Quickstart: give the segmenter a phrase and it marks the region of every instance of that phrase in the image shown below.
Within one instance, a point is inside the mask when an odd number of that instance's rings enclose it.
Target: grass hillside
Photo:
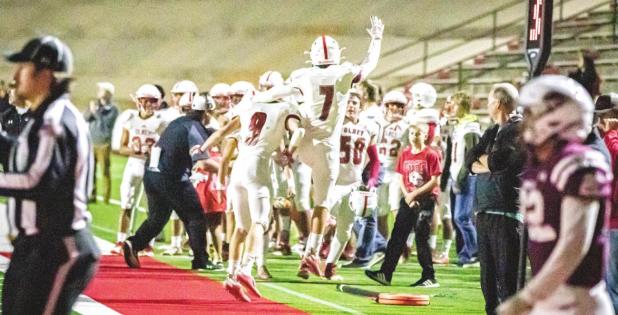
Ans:
[[[368,26],[370,15],[378,15],[383,18],[386,28],[383,51],[494,8],[508,1],[504,0],[485,0],[479,8],[479,1],[470,0],[444,1],[422,0],[362,1],[272,1],[201,1],[191,0],[169,1],[66,1],[0,0],[0,51],[19,49],[29,37],[39,34],[54,34],[67,41],[76,55],[76,85],[73,97],[77,105],[84,106],[95,93],[94,83],[107,79],[116,85],[118,100],[127,107],[128,95],[144,82],[158,82],[168,89],[179,79],[193,79],[203,90],[218,82],[233,82],[240,79],[256,82],[259,75],[269,69],[279,70],[285,75],[302,66],[307,58],[302,53],[308,49],[314,38],[324,32],[335,36],[346,49],[343,54],[351,61],[360,62],[364,56],[369,39],[364,29]],[[10,79],[11,65],[0,62],[0,79]],[[463,28],[451,36],[463,36],[467,30]],[[405,54],[399,58],[410,58]],[[386,64],[380,64],[378,70]]]

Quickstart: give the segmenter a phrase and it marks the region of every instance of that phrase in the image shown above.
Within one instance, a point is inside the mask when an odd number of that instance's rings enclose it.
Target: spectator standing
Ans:
[[[612,191],[610,199],[611,207],[610,230],[609,234],[610,238],[610,254],[606,271],[606,280],[610,297],[612,301],[615,312],[618,312],[618,94],[611,93],[608,95],[602,95],[597,98],[595,105],[595,112],[599,119],[597,125],[594,129],[599,129],[603,135],[603,139],[611,158],[611,165],[613,174]]]
[[[598,55],[596,52],[586,49],[579,51],[579,56],[578,67],[576,70],[569,73],[568,76],[583,86],[593,99],[600,94],[600,87],[601,79],[596,70],[595,63],[594,61]]]
[[[432,254],[429,244],[430,225],[432,221],[436,198],[439,193],[439,180],[441,172],[440,167],[441,163],[439,154],[425,144],[429,130],[428,124],[413,123],[409,128],[410,145],[403,150],[397,162],[396,171],[399,175],[395,180],[400,180],[403,197],[400,201],[400,205],[386,250],[386,257],[379,271],[366,270],[365,274],[373,280],[383,285],[390,285],[392,277],[400,257],[405,247],[410,232],[414,231],[419,263],[423,269],[421,278],[411,285],[415,287],[440,287],[436,279],[432,261]]]
[[[98,82],[97,99],[90,102],[89,107],[85,112],[84,117],[89,124],[89,128],[92,138],[95,157],[94,186],[93,194],[90,197],[90,201],[95,203],[97,195],[96,165],[99,165],[102,169],[104,188],[103,197],[104,203],[109,203],[111,188],[111,174],[110,176],[111,163],[110,159],[111,153],[111,144],[112,132],[118,113],[118,107],[111,101],[114,94],[114,86],[108,82]]]
[[[476,225],[478,238],[481,281],[481,286],[485,300],[485,309],[487,314],[495,314],[498,304],[516,293],[519,249],[523,226],[523,216],[519,212],[519,201],[518,190],[521,185],[519,177],[523,167],[526,153],[521,145],[518,131],[521,119],[519,115],[513,115],[519,91],[512,85],[507,83],[493,85],[488,98],[488,113],[495,124],[485,131],[478,144],[469,151],[466,158],[466,166],[472,174],[477,174],[476,189]]]
[[[464,267],[478,263],[477,255],[478,249],[476,229],[473,222],[473,206],[476,184],[476,175],[471,175],[465,165],[465,158],[467,153],[478,143],[480,136],[480,126],[477,116],[470,114],[471,98],[464,92],[458,92],[448,98],[447,101],[451,106],[457,120],[452,132],[450,150],[447,149],[447,155],[450,159],[449,169],[451,188],[455,195],[454,214],[454,220],[461,234],[463,242],[463,246],[458,253],[458,266]]]

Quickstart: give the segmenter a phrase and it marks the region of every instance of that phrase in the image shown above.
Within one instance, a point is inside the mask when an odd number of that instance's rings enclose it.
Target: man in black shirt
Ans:
[[[16,98],[15,95],[15,88],[13,87],[8,90],[8,99],[9,107],[2,110],[0,110],[0,129],[5,132],[10,136],[17,137],[25,127],[32,114],[24,101]]]
[[[139,268],[140,264],[137,253],[146,247],[151,239],[157,236],[168,221],[173,208],[184,223],[188,234],[190,246],[194,254],[192,270],[204,269],[211,270],[215,268],[206,253],[205,236],[205,224],[203,211],[196,192],[190,180],[191,170],[196,162],[209,169],[204,163],[208,158],[208,154],[204,153],[191,154],[190,149],[197,145],[201,145],[212,134],[213,130],[205,128],[204,120],[208,117],[205,98],[196,97],[192,105],[192,111],[186,115],[172,121],[161,136],[157,144],[152,147],[149,158],[146,163],[146,171],[144,177],[144,185],[149,207],[149,215],[134,235],[124,242],[123,247],[125,261],[130,268]]]
[[[471,149],[466,156],[466,165],[471,173],[477,174],[476,191],[477,228],[481,277],[481,286],[486,304],[486,314],[495,314],[497,305],[516,292],[518,259],[523,222],[523,218],[518,211],[518,189],[521,184],[519,177],[525,161],[525,152],[520,144],[518,128],[521,118],[514,113],[518,91],[512,84],[502,83],[493,86],[488,98],[488,111],[495,125],[487,129],[476,146]]]

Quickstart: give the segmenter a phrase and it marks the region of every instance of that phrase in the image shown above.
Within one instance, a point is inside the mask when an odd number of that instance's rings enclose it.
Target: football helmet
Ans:
[[[259,81],[259,88],[262,90],[267,90],[275,86],[282,85],[284,82],[282,75],[277,71],[275,71],[269,70],[260,76]]]
[[[174,85],[171,90],[171,93],[175,94],[190,93],[188,92],[194,93],[194,96],[198,94],[199,90],[197,86],[193,81],[187,80],[183,80],[174,84]]]
[[[337,41],[331,37],[326,35],[322,35],[314,40],[309,53],[312,65],[317,66],[331,65],[335,64],[339,64],[341,59],[341,50]]]
[[[524,109],[524,127],[523,138],[526,143],[536,146],[542,144],[549,139],[554,137],[571,142],[583,142],[591,131],[594,105],[591,97],[582,85],[570,78],[559,75],[545,75],[533,79],[523,86],[519,99],[519,103]]]
[[[412,103],[413,107],[417,107],[428,108],[433,107],[437,99],[437,93],[434,87],[427,83],[423,82],[419,82],[410,87],[410,92],[412,96]]]
[[[212,97],[229,96],[231,93],[231,89],[229,85],[225,83],[218,83],[214,85],[213,85],[208,94]]]
[[[196,99],[200,96],[197,96],[192,93],[184,93],[180,98],[178,102],[178,106],[181,107],[191,107],[193,108],[196,101]],[[206,106],[205,105],[201,105],[204,106]],[[204,110],[206,109],[201,109]],[[205,104],[205,100],[204,103]]]
[[[355,215],[361,217],[367,217],[373,215],[373,210],[377,207],[378,203],[378,198],[377,194],[373,188],[368,190],[364,187],[360,187],[350,193],[349,200],[349,204],[350,208],[354,211]]]
[[[229,94],[234,95],[243,95],[243,96],[248,93],[253,93],[255,92],[255,88],[252,83],[245,81],[238,81],[233,83],[230,87],[231,93]]]
[[[142,84],[135,93],[135,99],[144,98],[152,98],[160,100],[161,98],[161,94],[157,88],[154,85],[150,84]]]
[[[405,105],[408,103],[408,100],[402,92],[398,91],[389,91],[383,98],[382,104],[393,103],[397,103]]]

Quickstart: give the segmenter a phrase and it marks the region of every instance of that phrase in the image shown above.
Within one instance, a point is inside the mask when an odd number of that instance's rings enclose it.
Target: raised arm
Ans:
[[[361,69],[360,74],[360,81],[366,79],[371,72],[376,68],[380,56],[381,46],[381,42],[384,30],[384,26],[381,20],[377,16],[373,16],[370,18],[371,22],[371,28],[367,30],[371,38],[366,58],[363,61],[360,65]]]

